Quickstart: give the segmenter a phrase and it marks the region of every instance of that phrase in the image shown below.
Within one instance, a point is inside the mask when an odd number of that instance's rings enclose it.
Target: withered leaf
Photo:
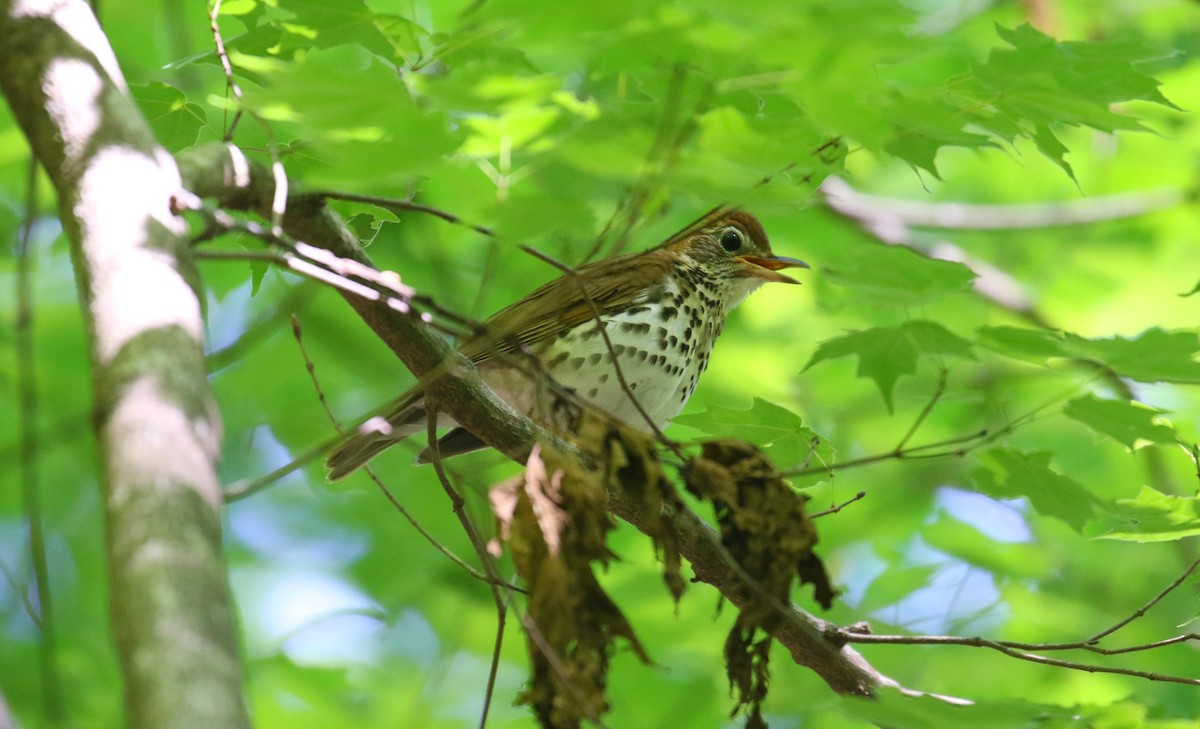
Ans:
[[[501,537],[508,542],[517,569],[529,589],[528,611],[524,619],[533,672],[529,686],[518,700],[530,704],[544,729],[575,729],[585,720],[596,721],[608,708],[605,692],[608,664],[616,639],[623,638],[643,661],[650,661],[624,615],[595,579],[594,565],[607,563],[612,556],[604,541],[613,524],[608,508],[608,485],[625,473],[648,473],[645,458],[628,456],[631,450],[619,435],[596,429],[587,467],[549,448],[534,447],[524,474],[492,490],[491,500]]]
[[[760,710],[769,684],[769,652],[772,641],[770,631],[783,619],[778,607],[789,605],[792,584],[798,577],[802,584],[813,584],[816,601],[827,609],[836,594],[813,548],[817,542],[816,528],[805,512],[805,498],[790,489],[769,459],[753,445],[738,440],[726,439],[704,442],[701,455],[688,462],[684,472],[689,492],[712,503],[724,546],[755,585],[724,645],[728,677],[737,701],[733,713],[745,710],[748,729],[766,729]]]

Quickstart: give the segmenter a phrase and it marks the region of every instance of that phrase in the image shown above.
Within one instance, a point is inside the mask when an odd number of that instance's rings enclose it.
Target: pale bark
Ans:
[[[71,244],[90,342],[96,432],[105,517],[111,615],[124,682],[128,725],[135,729],[249,727],[242,691],[235,613],[230,596],[220,537],[221,492],[215,470],[221,426],[203,367],[201,311],[181,220],[172,211],[172,199],[181,189],[176,163],[157,143],[129,94],[114,55],[89,6],[80,0],[0,0],[0,87],[58,193],[60,215]]]

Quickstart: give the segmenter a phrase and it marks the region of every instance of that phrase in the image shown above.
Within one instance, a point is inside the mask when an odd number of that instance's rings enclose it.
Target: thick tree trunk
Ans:
[[[176,164],[157,143],[130,97],[112,51],[88,5],[80,0],[0,0],[0,86],[58,193],[62,220],[71,242],[91,346],[96,428],[105,513],[113,627],[125,682],[128,724],[135,729],[249,727],[242,691],[235,613],[229,592],[220,539],[221,494],[214,464],[219,451],[220,425],[203,366],[201,311],[181,220],[172,211],[172,199],[181,187]]]

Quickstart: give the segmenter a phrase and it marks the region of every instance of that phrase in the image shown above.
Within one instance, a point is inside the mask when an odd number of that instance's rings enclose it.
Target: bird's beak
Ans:
[[[778,272],[779,270],[789,268],[811,268],[808,264],[801,260],[780,256],[765,258],[756,256],[746,255],[737,258],[748,265],[747,275],[759,278],[765,281],[798,284],[795,280]]]

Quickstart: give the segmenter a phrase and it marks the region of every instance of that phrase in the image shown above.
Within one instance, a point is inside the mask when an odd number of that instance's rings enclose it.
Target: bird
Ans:
[[[741,209],[717,207],[651,250],[601,260],[563,274],[485,320],[482,332],[464,341],[458,350],[475,365],[482,380],[515,409],[543,425],[564,430],[578,413],[578,401],[586,402],[640,431],[655,433],[681,411],[695,389],[729,313],[761,285],[770,282],[798,284],[781,270],[810,267],[803,261],[773,254],[766,232],[756,217]],[[330,480],[343,479],[390,446],[410,436],[427,432],[428,422],[423,389],[419,385],[401,397],[385,419],[374,418],[342,442],[326,461]],[[448,457],[487,447],[483,441],[439,412],[437,426],[453,428],[438,440],[440,457]],[[429,460],[428,448],[418,459]]]

